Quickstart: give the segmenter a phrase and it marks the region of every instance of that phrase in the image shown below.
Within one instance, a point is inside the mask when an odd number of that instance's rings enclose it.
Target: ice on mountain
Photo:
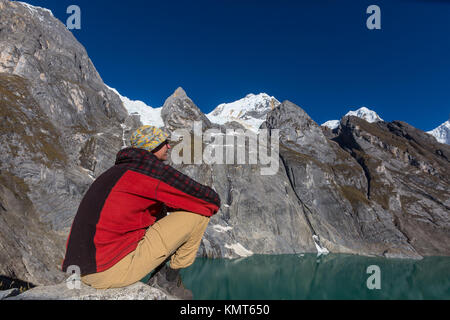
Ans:
[[[117,90],[108,86],[109,89],[113,91],[119,96],[123,103],[129,114],[140,114],[140,120],[143,125],[152,125],[160,128],[164,126],[164,123],[162,119],[161,114],[162,107],[157,108],[153,108],[149,106],[143,102],[138,100],[132,100],[126,97],[121,95]]]
[[[355,111],[350,111],[344,116],[355,116],[363,119],[370,123],[372,123],[380,121],[384,121],[376,112],[365,107],[362,107]],[[328,120],[320,126],[324,126],[329,128],[333,130],[339,126],[340,120]]]
[[[379,117],[379,115],[375,112],[365,107],[362,107],[355,111],[350,111],[345,115],[348,116],[355,116],[363,119],[371,123],[380,121],[384,121],[383,119]]]
[[[444,144],[449,144],[450,146],[450,120],[448,120],[436,128],[432,130],[427,132],[428,133],[435,137],[437,141]]]
[[[339,126],[340,122],[339,120],[330,120],[326,122],[321,125],[322,126],[327,127],[333,130],[334,129],[335,129]]]
[[[249,94],[239,100],[229,103],[224,103],[217,106],[213,111],[206,115],[211,122],[219,124],[226,124],[224,123],[235,121],[244,126],[244,128],[249,129],[255,132],[258,132],[261,125],[265,120],[268,112],[280,105],[280,102],[275,98],[264,93],[257,94],[259,95]]]

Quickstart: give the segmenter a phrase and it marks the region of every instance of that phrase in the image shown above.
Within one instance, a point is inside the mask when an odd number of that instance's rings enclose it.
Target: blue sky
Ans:
[[[93,0],[29,0],[25,2],[51,9],[54,15],[65,23],[70,15],[65,12],[69,5],[76,4],[81,8],[81,30],[71,30],[76,38],[82,43],[105,83],[131,99],[141,100],[154,107],[160,107],[179,85],[204,113],[208,113],[220,103],[236,101],[249,93],[265,92],[281,101],[289,100],[300,106],[319,124],[331,119],[338,119],[350,110],[365,106],[374,110],[386,121],[402,120],[425,131],[433,129],[450,118],[450,1],[440,0],[353,0],[265,1],[261,0],[119,1]],[[366,27],[367,7],[374,4],[381,8],[381,30],[370,30]]]

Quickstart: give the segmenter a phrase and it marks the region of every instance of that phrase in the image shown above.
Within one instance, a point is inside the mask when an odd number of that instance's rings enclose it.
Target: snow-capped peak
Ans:
[[[265,121],[267,113],[280,105],[280,102],[275,98],[264,93],[258,94],[249,94],[245,97],[234,102],[219,104],[213,111],[206,115],[212,123],[223,124],[227,122],[235,121],[243,125],[247,129],[257,132],[261,124]]]
[[[41,11],[49,13],[52,16],[54,16],[51,10],[42,7],[36,6],[31,5],[25,2],[17,1],[14,2],[19,3],[26,7],[30,12],[32,15],[37,14],[40,20],[42,20],[41,16],[40,18]]]
[[[140,120],[143,125],[152,125],[160,128],[164,126],[164,123],[162,119],[161,114],[162,107],[157,108],[153,108],[149,106],[143,102],[138,100],[131,100],[127,97],[123,96],[115,89],[108,86],[107,87],[118,95],[122,101],[124,106],[127,110],[129,114],[136,114],[140,115]]]
[[[344,116],[355,116],[363,119],[370,123],[381,121],[384,121],[376,112],[365,107],[362,107],[355,111],[350,111]],[[340,120],[329,120],[321,125],[321,126],[325,126],[333,130],[339,126]]]
[[[334,129],[335,129],[339,126],[340,122],[339,120],[330,120],[328,121],[327,121],[320,126],[322,126],[327,127],[333,130]]]
[[[384,120],[380,118],[378,114],[376,112],[369,109],[365,107],[362,107],[355,111],[350,111],[345,115],[348,116],[355,116],[363,119],[370,123],[381,121],[385,121]]]
[[[435,137],[437,141],[444,144],[449,144],[450,146],[450,120],[448,120],[436,128],[432,130],[427,132],[428,133]]]

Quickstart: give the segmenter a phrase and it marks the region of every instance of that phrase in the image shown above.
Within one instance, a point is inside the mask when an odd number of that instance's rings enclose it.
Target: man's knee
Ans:
[[[175,211],[170,214],[171,218],[172,221],[176,221],[175,223],[182,227],[192,231],[207,225],[209,222],[210,218],[193,212],[185,211]]]

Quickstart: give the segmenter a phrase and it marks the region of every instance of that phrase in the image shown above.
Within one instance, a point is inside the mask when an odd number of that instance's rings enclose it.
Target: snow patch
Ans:
[[[329,121],[328,121],[322,124],[321,126],[327,127],[333,130],[334,129],[335,129],[339,126],[340,122],[339,120],[331,120]]]
[[[378,122],[380,121],[384,121],[376,112],[365,107],[362,107],[355,111],[351,111],[347,112],[345,116],[355,116],[365,120],[370,123]],[[339,126],[340,122],[340,120],[329,120],[322,124],[321,126],[327,127],[331,129],[335,129]]]
[[[225,244],[225,248],[233,250],[236,254],[242,257],[247,257],[253,255],[253,252],[244,248],[240,243],[236,243],[234,244]]]
[[[122,129],[122,138],[123,142],[122,149],[127,148],[125,136],[126,125],[123,123],[120,124],[120,125]]]
[[[322,255],[323,254],[325,255],[329,253],[328,249],[324,247],[320,244],[320,239],[317,235],[313,235],[313,240],[316,247],[317,253],[318,251],[318,256]]]
[[[161,114],[162,107],[156,108],[149,106],[143,102],[138,100],[132,100],[126,97],[121,95],[116,89],[106,86],[111,90],[118,95],[129,114],[136,114],[140,115],[140,120],[143,125],[151,125],[160,128],[164,126],[164,123]]]
[[[88,174],[89,177],[94,181],[96,178],[92,175],[92,171],[87,169],[80,166],[80,170],[81,169]]]
[[[54,17],[52,11],[46,8],[31,5],[27,3],[19,1],[14,1],[17,3],[19,3],[26,7],[29,10],[32,15],[36,15],[41,22],[45,21],[42,12],[46,12],[50,14],[50,16]]]
[[[229,231],[233,229],[232,227],[226,226],[226,227],[219,225],[215,224],[217,225],[213,225],[213,229],[217,232],[221,233]]]
[[[438,127],[426,133],[430,134],[435,137],[436,140],[440,143],[446,144],[450,145],[450,119],[442,124]]]
[[[365,107],[362,107],[355,111],[350,111],[345,115],[348,116],[355,116],[363,119],[370,123],[381,121],[384,121],[376,112]]]

